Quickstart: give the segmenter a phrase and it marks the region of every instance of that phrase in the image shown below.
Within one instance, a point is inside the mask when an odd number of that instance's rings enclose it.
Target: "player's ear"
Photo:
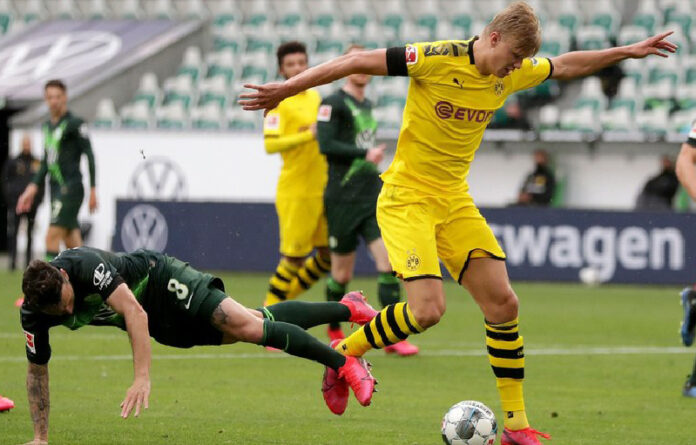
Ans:
[[[61,274],[66,281],[69,281],[69,278],[67,272],[62,268],[59,269],[59,270]]]
[[[489,37],[490,46],[494,48],[501,42],[502,38],[499,31],[494,31],[489,34],[488,39]]]

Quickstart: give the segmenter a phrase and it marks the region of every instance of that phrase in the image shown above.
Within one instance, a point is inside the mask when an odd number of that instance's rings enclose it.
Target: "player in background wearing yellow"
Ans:
[[[683,143],[676,164],[676,173],[679,181],[693,201],[696,201],[696,119],[692,125],[687,141]],[[680,331],[683,343],[686,347],[693,345],[696,328],[696,284],[683,290],[680,294],[684,315]],[[693,370],[684,385],[682,392],[684,396],[689,397],[696,398],[696,361]]]
[[[295,298],[330,270],[330,255],[328,247],[328,232],[323,203],[323,193],[327,178],[327,165],[324,156],[320,153],[316,137],[316,120],[321,97],[315,90],[306,90],[285,99],[271,112],[266,115],[264,122],[264,143],[267,154],[280,153],[284,162],[277,185],[276,206],[279,224],[281,260],[270,280],[264,306]],[[288,80],[308,69],[308,59],[305,44],[293,41],[281,44],[277,51],[279,73]],[[308,256],[315,248],[317,254]]]
[[[523,397],[524,359],[523,340],[518,331],[518,299],[509,282],[502,249],[470,196],[466,179],[469,168],[487,125],[494,113],[511,93],[536,86],[549,78],[565,80],[586,76],[628,58],[642,58],[652,54],[668,57],[664,51],[675,52],[677,47],[664,39],[671,33],[661,34],[632,45],[595,51],[575,51],[552,58],[533,58],[542,43],[539,22],[532,8],[524,2],[515,2],[496,15],[480,35],[468,40],[443,41],[347,54],[315,67],[285,82],[246,86],[258,91],[242,95],[242,104],[246,110],[273,110],[282,99],[305,89],[357,73],[411,77],[396,155],[390,167],[382,176],[385,183],[378,202],[377,217],[392,266],[403,279],[409,302],[387,307],[374,319],[340,343],[337,348],[347,355],[360,356],[372,348],[379,348],[421,332],[437,323],[445,312],[445,298],[438,258],[442,260],[452,276],[472,295],[484,314],[487,350],[505,413],[501,445],[532,445],[541,443],[537,436],[550,437],[529,427]]]

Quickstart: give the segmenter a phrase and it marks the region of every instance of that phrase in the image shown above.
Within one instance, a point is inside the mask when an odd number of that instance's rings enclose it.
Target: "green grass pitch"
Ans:
[[[127,334],[111,327],[88,327],[73,333],[62,327],[52,329],[50,444],[199,444],[369,444],[408,445],[441,443],[439,428],[442,415],[455,402],[467,399],[481,400],[501,415],[494,379],[486,359],[482,316],[468,295],[451,281],[446,283],[448,311],[440,324],[412,340],[423,349],[420,357],[399,359],[374,350],[367,355],[380,382],[371,407],[360,407],[353,398],[344,416],[336,417],[325,408],[320,391],[322,368],[318,364],[269,352],[252,344],[179,350],[158,345],[153,348],[151,407],[139,418],[119,419],[119,405],[133,377]],[[585,287],[568,284],[519,284],[514,285],[521,299],[521,328],[527,352],[527,377],[525,389],[530,420],[535,428],[553,434],[553,444],[570,445],[694,444],[696,400],[682,398],[680,389],[696,352],[680,346],[678,328],[681,316],[676,287],[624,286]],[[33,438],[25,390],[26,363],[17,310],[11,305],[19,293],[20,273],[0,273],[0,393],[15,400],[17,408],[0,416],[0,445],[21,444]],[[266,274],[222,274],[230,294],[246,305],[257,306],[266,288]],[[376,286],[373,279],[357,279],[351,287],[373,296]],[[323,298],[322,282],[303,298],[317,301]],[[323,327],[311,332],[325,340]]]

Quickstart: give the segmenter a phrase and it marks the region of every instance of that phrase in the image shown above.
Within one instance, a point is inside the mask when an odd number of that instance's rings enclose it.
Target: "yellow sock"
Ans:
[[[372,348],[380,349],[406,339],[410,335],[419,333],[424,330],[417,323],[407,303],[402,302],[385,307],[377,316],[338,344],[335,349],[345,355],[354,356],[361,356]]]
[[[269,286],[264,303],[264,307],[287,300],[287,294],[290,288],[290,284],[297,274],[298,268],[290,262],[283,258],[279,263],[274,274],[269,281]]]
[[[494,324],[486,322],[486,344],[488,351],[489,361],[496,377],[496,384],[500,396],[502,408],[505,413],[504,426],[512,430],[524,429],[529,426],[525,411],[523,392],[524,366],[524,360],[523,337],[519,335],[518,324],[518,319],[506,323]]]
[[[286,299],[295,299],[303,292],[310,288],[314,284],[324,275],[330,271],[330,259],[322,258],[318,253],[307,258],[302,266],[297,271],[296,275],[292,280],[288,291],[286,295]]]

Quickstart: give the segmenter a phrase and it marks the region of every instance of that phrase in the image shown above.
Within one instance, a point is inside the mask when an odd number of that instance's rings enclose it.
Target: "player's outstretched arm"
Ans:
[[[106,303],[112,307],[116,312],[124,316],[133,352],[134,370],[134,382],[128,390],[125,398],[121,404],[122,411],[121,416],[126,419],[135,408],[135,417],[139,416],[142,407],[147,409],[149,405],[150,382],[149,373],[151,361],[151,349],[147,315],[126,284],[122,282],[107,299]]]
[[[643,41],[630,45],[594,51],[577,51],[566,53],[551,59],[553,67],[552,79],[566,80],[590,75],[604,68],[629,58],[643,58],[653,54],[663,57],[669,57],[665,51],[674,53],[678,47],[665,39],[674,32],[670,31],[649,38]]]
[[[253,89],[258,91],[240,95],[240,103],[245,110],[265,110],[266,113],[277,106],[282,100],[310,88],[332,82],[352,74],[387,75],[386,49],[374,49],[376,50],[352,52],[341,56],[309,69],[283,82],[270,83],[263,85],[245,84],[245,88]]]
[[[27,391],[29,407],[32,420],[34,427],[34,440],[27,444],[43,445],[48,443],[48,433],[49,411],[50,405],[48,364],[39,365],[30,362],[28,365],[27,376]]]
[[[692,200],[696,201],[696,148],[687,143],[683,143],[676,164],[676,173],[679,181],[685,189]]]

